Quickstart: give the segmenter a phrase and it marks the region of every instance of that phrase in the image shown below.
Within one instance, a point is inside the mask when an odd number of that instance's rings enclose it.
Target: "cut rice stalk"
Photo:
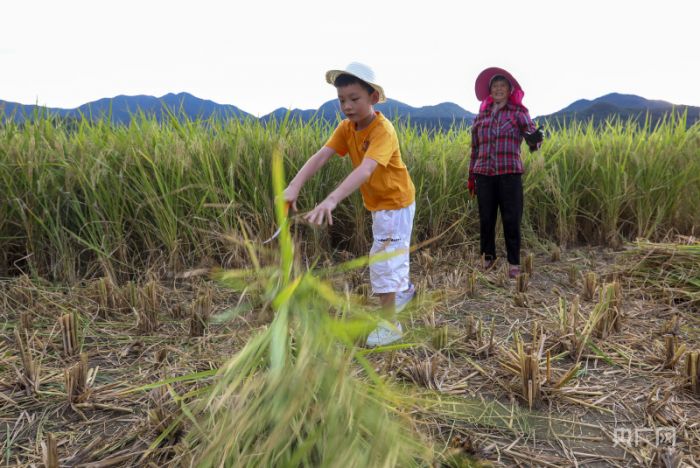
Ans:
[[[694,351],[687,354],[685,372],[686,382],[690,389],[695,394],[700,394],[700,351]]]
[[[19,349],[19,353],[23,368],[20,378],[21,383],[24,388],[27,395],[35,394],[38,392],[40,367],[38,363],[34,361],[32,354],[27,341],[26,333],[21,332],[16,328],[14,332],[16,342]]]
[[[57,441],[52,433],[47,433],[46,437],[46,441],[41,443],[42,451],[42,460],[45,468],[59,468],[59,462],[57,446]]]
[[[77,333],[77,321],[75,313],[68,313],[60,316],[60,324],[64,355],[67,357],[72,356],[77,352],[79,347]]]
[[[594,297],[597,286],[597,276],[595,272],[589,270],[584,276],[582,298],[587,301],[591,301]]]

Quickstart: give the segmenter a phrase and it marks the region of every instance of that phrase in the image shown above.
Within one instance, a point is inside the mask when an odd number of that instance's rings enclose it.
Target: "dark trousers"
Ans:
[[[496,259],[495,231],[497,219],[497,212],[500,208],[508,262],[513,265],[520,265],[520,257],[521,233],[520,227],[523,211],[523,190],[521,174],[508,174],[492,176],[487,176],[476,174],[476,186],[480,223],[480,243],[481,253],[488,260]]]

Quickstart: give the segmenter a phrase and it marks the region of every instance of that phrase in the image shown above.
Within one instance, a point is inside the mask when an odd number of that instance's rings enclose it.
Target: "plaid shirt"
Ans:
[[[523,173],[523,166],[520,156],[520,148],[524,132],[530,133],[536,130],[535,126],[525,108],[508,103],[502,108],[493,114],[490,108],[480,112],[473,122],[471,132],[472,138],[471,142],[472,148],[469,173],[470,178],[477,174],[490,176],[514,173]]]

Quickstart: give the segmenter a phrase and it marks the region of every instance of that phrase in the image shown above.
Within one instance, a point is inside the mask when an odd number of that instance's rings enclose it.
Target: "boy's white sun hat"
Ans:
[[[386,99],[383,88],[379,85],[375,83],[375,75],[373,70],[368,66],[364,64],[356,62],[353,62],[346,66],[345,70],[330,70],[325,73],[326,80],[329,84],[333,85],[338,76],[342,74],[348,74],[356,77],[367,83],[379,93],[379,103],[387,101]]]

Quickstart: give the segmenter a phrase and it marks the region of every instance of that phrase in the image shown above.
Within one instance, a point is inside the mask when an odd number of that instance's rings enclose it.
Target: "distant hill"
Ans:
[[[47,114],[68,118],[78,119],[82,116],[94,120],[109,116],[113,122],[128,124],[132,115],[140,111],[148,115],[152,115],[161,121],[170,112],[178,116],[184,115],[193,120],[199,118],[205,119],[215,116],[222,118],[254,118],[253,116],[232,105],[219,104],[209,100],[204,100],[187,93],[171,94],[158,97],[142,95],[134,96],[126,96],[122,95],[111,98],[105,98],[82,105],[74,109],[48,108],[9,102],[0,100],[0,113],[4,110],[4,119],[11,117],[20,122],[37,114]],[[436,105],[416,108],[395,100],[385,102],[375,107],[390,118],[429,128],[449,128],[453,123],[469,125],[475,116],[454,103],[443,103]],[[306,110],[280,108],[260,118],[265,123],[272,119],[281,120],[289,113],[291,119],[300,119],[305,122],[318,117],[333,122],[341,115],[338,100],[332,100],[325,103],[317,110],[310,109]]]
[[[413,125],[430,128],[448,128],[454,124],[461,125],[470,125],[476,115],[467,111],[456,104],[447,102],[431,106],[417,108],[389,98],[385,103],[378,104],[374,108],[392,120],[396,119],[400,121],[409,122]],[[289,118],[302,120],[306,122],[312,119],[317,118],[334,121],[339,118],[343,118],[338,100],[329,100],[316,110],[305,110],[280,108],[260,118],[264,123],[272,119],[281,120],[289,113]]]
[[[673,112],[680,114],[687,112],[687,125],[689,126],[700,120],[700,107],[681,105],[675,105],[665,101],[657,100],[649,100],[639,96],[616,93],[611,93],[592,100],[582,99],[574,102],[568,106],[552,114],[537,117],[537,119],[547,119],[551,122],[561,124],[566,122],[577,121],[587,122],[591,120],[597,125],[603,123],[611,117],[618,116],[624,121],[631,118],[643,124],[648,114],[652,127],[666,116]]]
[[[191,119],[201,118],[207,119],[213,116],[224,118],[234,117],[239,118],[253,116],[232,105],[219,104],[209,100],[204,100],[185,92],[176,94],[170,93],[160,97],[156,97],[144,95],[130,96],[119,95],[113,98],[105,98],[82,105],[74,109],[47,108],[8,102],[0,100],[0,113],[4,108],[4,119],[12,116],[15,120],[20,122],[32,117],[35,113],[47,113],[58,116],[78,119],[82,116],[95,120],[110,116],[113,122],[126,124],[131,120],[131,116],[141,111],[145,114],[154,116],[160,121],[171,112],[175,115],[185,115]]]
[[[223,118],[256,118],[233,105],[221,104],[182,92],[156,97],[143,95],[106,98],[91,102],[74,109],[47,108],[8,102],[0,100],[0,119],[5,120],[12,116],[18,123],[37,114],[47,114],[68,118],[80,119],[82,115],[90,120],[110,116],[113,122],[128,124],[132,115],[140,111],[161,120],[171,112],[178,116],[185,116],[191,119],[216,117]],[[553,125],[574,121],[593,121],[598,124],[615,115],[625,120],[632,118],[643,122],[648,112],[653,125],[672,111],[680,113],[687,112],[688,125],[700,120],[700,107],[676,105],[663,101],[646,99],[640,96],[612,93],[593,100],[581,99],[553,114],[535,117],[538,119],[548,119]],[[446,129],[454,125],[470,125],[476,115],[454,103],[446,102],[431,106],[415,107],[391,99],[375,107],[391,119],[430,129]],[[283,119],[289,113],[290,118],[306,122],[320,118],[333,123],[338,117],[342,118],[338,101],[332,100],[323,104],[317,109],[292,109],[280,108],[260,118],[264,122]]]

